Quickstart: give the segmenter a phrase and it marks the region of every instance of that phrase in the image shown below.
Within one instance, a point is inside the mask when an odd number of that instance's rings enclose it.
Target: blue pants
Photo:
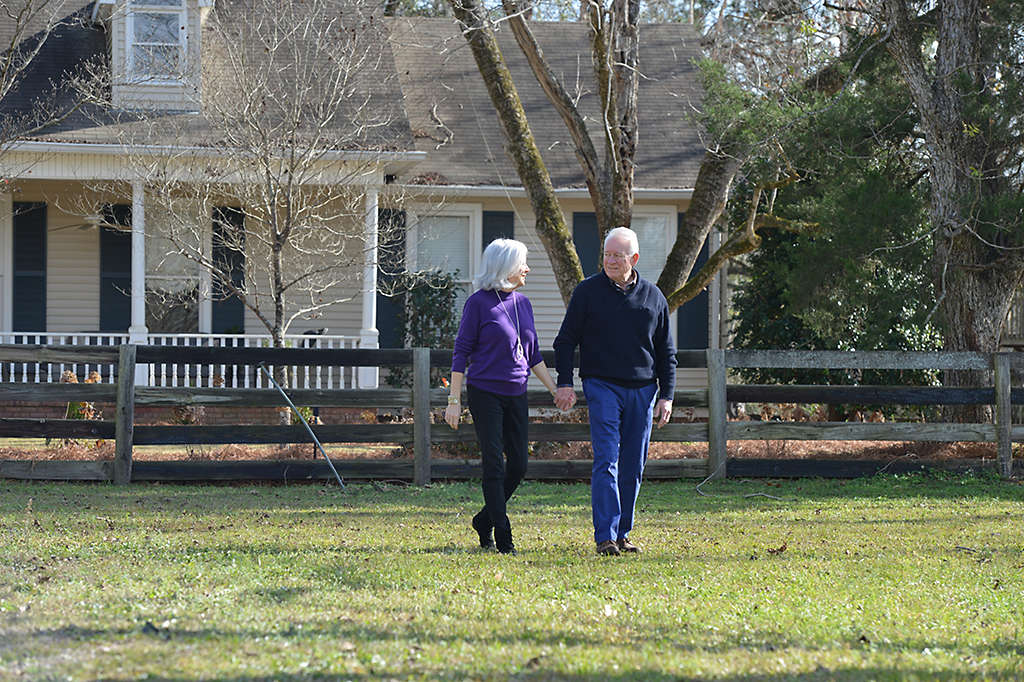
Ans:
[[[657,385],[653,384],[639,388],[627,388],[594,378],[585,378],[583,382],[583,390],[588,404],[592,445],[594,457],[591,484],[594,537],[596,543],[626,538],[633,526],[635,505],[647,456]]]

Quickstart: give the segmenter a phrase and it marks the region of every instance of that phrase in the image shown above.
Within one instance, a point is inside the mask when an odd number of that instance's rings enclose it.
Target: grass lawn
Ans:
[[[371,679],[668,680],[697,678],[739,680],[1024,679],[1024,486],[986,478],[880,476],[856,481],[732,481],[705,484],[699,496],[692,483],[647,483],[641,492],[639,526],[631,537],[646,549],[640,556],[597,557],[592,549],[588,486],[526,482],[510,504],[519,556],[480,552],[468,524],[482,497],[475,483],[440,484],[427,489],[351,484],[346,491],[320,486],[208,486],[0,483],[0,680],[367,680]]]

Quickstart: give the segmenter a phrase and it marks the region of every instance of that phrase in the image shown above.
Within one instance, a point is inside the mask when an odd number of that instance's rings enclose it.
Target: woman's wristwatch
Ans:
[[[449,406],[456,405],[460,405],[461,403],[459,396],[454,395],[450,394],[447,399],[447,403]]]

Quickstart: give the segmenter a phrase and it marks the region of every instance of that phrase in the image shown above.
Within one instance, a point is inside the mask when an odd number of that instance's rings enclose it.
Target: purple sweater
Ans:
[[[503,395],[518,395],[525,392],[530,369],[542,361],[530,301],[520,293],[480,289],[472,294],[465,303],[458,333],[454,344],[451,371],[466,373],[466,382],[477,388]],[[517,310],[523,357],[516,360],[514,356],[516,345],[516,314]]]

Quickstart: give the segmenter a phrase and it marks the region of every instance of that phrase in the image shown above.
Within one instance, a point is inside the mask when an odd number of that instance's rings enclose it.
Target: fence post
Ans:
[[[1012,443],[1011,439],[1012,423],[1009,353],[994,353],[994,365],[995,395],[996,400],[995,411],[995,425],[997,449],[997,458],[1000,475],[1004,478],[1009,478],[1012,474]]]
[[[414,424],[414,485],[427,485],[431,479],[431,440],[430,436],[431,426],[430,403],[430,348],[413,348],[413,402]]]
[[[137,346],[133,344],[120,344],[119,349],[119,360],[116,399],[115,438],[115,457],[113,467],[114,484],[127,484],[131,482],[132,464],[132,447],[133,443],[136,353]]]
[[[726,421],[727,416],[725,351],[720,349],[707,349],[708,395],[708,474],[711,479],[726,478],[726,460],[727,456]]]

